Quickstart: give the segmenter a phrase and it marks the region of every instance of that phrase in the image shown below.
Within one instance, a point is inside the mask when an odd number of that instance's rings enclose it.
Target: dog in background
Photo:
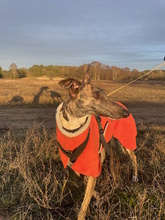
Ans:
[[[95,190],[96,180],[101,172],[101,167],[105,158],[105,145],[111,140],[112,136],[118,139],[121,144],[128,152],[132,161],[134,172],[132,180],[135,182],[138,181],[137,166],[136,155],[135,157],[134,151],[136,148],[136,136],[137,134],[135,122],[132,116],[126,108],[121,103],[117,103],[113,101],[99,88],[91,83],[89,71],[87,71],[82,81],[74,78],[68,78],[63,80],[59,83],[63,88],[68,89],[69,95],[65,102],[62,103],[58,106],[56,114],[56,129],[57,139],[59,146],[59,151],[62,162],[65,168],[68,166],[78,174],[83,174],[87,179],[87,184],[84,197],[78,216],[78,220],[84,220],[86,215],[87,209],[91,199],[92,195],[98,198],[98,194]],[[104,138],[105,141],[100,141],[100,132]],[[98,115],[100,122],[97,121]]]

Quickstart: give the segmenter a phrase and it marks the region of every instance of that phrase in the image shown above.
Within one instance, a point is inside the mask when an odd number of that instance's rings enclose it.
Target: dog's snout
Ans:
[[[123,113],[123,117],[126,118],[130,115],[129,111],[125,109],[124,108],[122,115]]]

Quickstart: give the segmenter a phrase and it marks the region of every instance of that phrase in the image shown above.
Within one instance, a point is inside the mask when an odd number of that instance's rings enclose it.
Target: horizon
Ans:
[[[26,67],[23,66],[19,67],[17,65],[17,69],[28,69],[28,70],[32,67],[36,65],[37,66],[45,66],[43,67],[50,66],[56,66],[63,67],[61,66],[72,67],[77,67],[77,68],[83,65],[90,64],[90,63],[82,63],[84,64],[76,65],[67,65],[63,64],[65,65],[60,64],[62,65],[54,64],[49,64],[45,65],[41,64],[33,64],[32,66]],[[151,69],[147,69],[141,70],[135,68],[131,68],[128,66],[123,67],[117,66],[116,67],[120,69],[129,68],[131,72],[133,70],[135,70],[133,69],[140,71],[138,72],[150,71],[156,68],[156,67],[161,65],[162,66],[164,67],[156,69],[157,70],[165,70],[165,61],[164,63],[160,63],[162,64],[156,66]],[[99,62],[103,65],[109,66],[111,68],[114,66],[116,66],[112,64],[111,66],[107,64],[103,63],[102,63],[99,61],[92,61],[91,63],[94,62]],[[2,68],[2,71],[9,71],[10,69],[10,65],[14,63],[14,64],[18,65],[17,64],[13,62],[13,63],[10,64],[8,68],[9,69],[4,69]],[[0,64],[0,66],[1,68],[2,66]]]

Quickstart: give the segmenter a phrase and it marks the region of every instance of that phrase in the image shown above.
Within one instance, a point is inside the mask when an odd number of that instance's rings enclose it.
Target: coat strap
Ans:
[[[106,142],[106,141],[103,134],[104,132],[104,131],[101,124],[101,117],[99,116],[95,116],[95,118],[98,124],[99,132],[100,141],[103,145],[104,146],[106,151],[108,154],[109,156],[110,154],[110,149],[107,143]]]
[[[83,143],[82,143],[76,148],[72,151],[68,150],[65,150],[57,140],[57,142],[60,149],[70,160],[71,163],[74,163],[83,151],[87,145],[89,138],[90,133],[90,129],[89,128],[87,136]]]

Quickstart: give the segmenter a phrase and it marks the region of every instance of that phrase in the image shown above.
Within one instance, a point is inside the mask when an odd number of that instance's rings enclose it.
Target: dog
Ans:
[[[129,112],[121,103],[117,103],[113,101],[99,88],[91,83],[88,69],[82,81],[75,78],[68,78],[59,82],[60,86],[69,90],[69,95],[65,102],[61,103],[58,107],[56,113],[56,132],[59,148],[59,152],[64,168],[68,166],[75,171],[77,175],[83,174],[87,179],[87,184],[84,197],[78,216],[78,220],[84,220],[86,215],[87,209],[93,194],[98,199],[98,195],[95,190],[96,180],[101,172],[101,167],[105,158],[105,149],[107,149],[107,144],[113,136],[118,139],[122,146],[125,147],[131,158],[134,170],[134,174],[132,179],[134,182],[138,181],[137,161],[134,152],[136,148],[136,137],[137,133],[136,129],[136,125],[132,115]]]

